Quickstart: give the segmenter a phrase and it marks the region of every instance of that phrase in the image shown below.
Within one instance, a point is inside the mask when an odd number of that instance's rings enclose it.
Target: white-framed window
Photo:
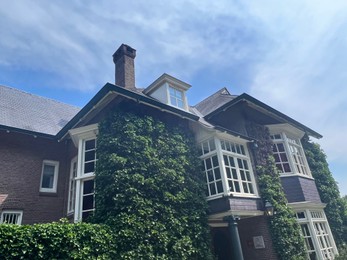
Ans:
[[[0,223],[1,224],[14,224],[21,225],[22,221],[22,219],[23,211],[17,210],[4,210],[1,212]]]
[[[321,259],[324,260],[328,260],[334,259],[337,252],[336,246],[327,221],[324,211],[321,209],[305,209],[296,211],[296,216],[297,220],[301,227],[302,234],[305,240],[306,249],[307,253],[307,258],[311,260]]]
[[[49,192],[53,193],[57,192],[58,173],[59,171],[59,162],[55,161],[45,160],[43,162],[42,169],[40,185],[40,192]]]
[[[179,108],[184,109],[184,96],[183,91],[182,91],[171,86],[169,86],[169,97],[170,103],[171,105]]]
[[[94,181],[96,161],[96,137],[91,139],[86,139],[82,141],[83,156],[82,160],[82,171],[78,179],[80,187],[80,216],[82,220],[86,220],[93,212],[95,208],[94,191]]]
[[[75,202],[70,202],[69,207],[74,204],[74,221],[76,222],[86,220],[95,211],[94,188],[95,182],[94,184],[96,161],[97,163],[96,155],[97,149],[96,144],[98,128],[97,124],[92,125],[70,130],[70,134],[75,144],[78,148],[78,153],[76,167],[73,160],[71,163],[71,185],[75,184],[75,190],[70,188],[70,195],[75,197]],[[74,173],[75,166],[76,168],[76,173]]]
[[[74,212],[76,196],[76,186],[77,168],[77,155],[76,157],[72,159],[70,168],[69,187],[68,202],[68,206],[67,213],[69,214]]]
[[[292,128],[294,127],[285,124],[278,125],[268,126],[270,130],[271,135],[270,136],[273,142],[273,153],[277,169],[282,176],[291,176],[295,174],[312,178],[312,177],[300,140],[304,133],[297,129]]]
[[[246,145],[244,144],[218,137],[212,137],[200,143],[201,149],[201,158],[203,163],[203,167],[207,185],[206,190],[207,199],[217,198],[223,195],[228,195],[232,194],[236,196],[243,196],[248,197],[257,195],[254,176],[252,170],[249,156]]]

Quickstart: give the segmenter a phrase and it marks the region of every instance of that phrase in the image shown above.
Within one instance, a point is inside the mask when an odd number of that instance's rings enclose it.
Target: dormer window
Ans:
[[[163,103],[173,107],[178,108],[182,110],[188,111],[188,104],[186,96],[186,92],[191,86],[188,84],[171,76],[167,74],[164,74],[160,77],[144,90],[143,93],[150,96]]]
[[[169,90],[170,104],[173,106],[184,109],[184,96],[182,91],[174,88],[170,86],[169,85]]]

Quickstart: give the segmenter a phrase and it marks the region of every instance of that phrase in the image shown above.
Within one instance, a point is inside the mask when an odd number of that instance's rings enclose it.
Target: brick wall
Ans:
[[[261,260],[273,260],[278,259],[274,250],[266,216],[259,216],[255,217],[242,219],[239,222],[239,230],[240,238],[243,250],[244,260],[255,260],[253,259]],[[258,236],[262,236],[265,244],[265,248],[259,249],[255,249],[253,241],[253,237],[257,237]]]
[[[39,137],[35,138],[31,135],[26,135],[13,132],[8,133],[2,130],[0,132],[0,194],[8,194],[7,198],[0,207],[0,209],[16,209],[23,210],[23,215],[22,224],[30,224],[40,222],[49,222],[58,220],[66,214],[65,198],[67,193],[67,180],[69,172],[69,165],[67,151],[67,146],[65,142],[58,143],[57,141]],[[39,192],[43,160],[48,160],[59,161],[59,170],[57,188],[57,193],[41,193]]]

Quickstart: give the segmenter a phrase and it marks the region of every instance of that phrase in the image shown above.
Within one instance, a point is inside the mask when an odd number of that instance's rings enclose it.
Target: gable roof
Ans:
[[[0,128],[36,134],[41,135],[54,136],[76,115],[80,108],[43,97],[34,95],[17,89],[0,85]]]
[[[261,112],[269,115],[273,117],[281,119],[281,121],[286,122],[292,125],[297,127],[302,130],[306,133],[316,138],[322,138],[322,135],[306,126],[302,124],[288,116],[271,107],[251,96],[245,93],[244,93],[219,106],[218,108],[211,111],[204,116],[206,120],[210,119],[222,112],[236,105],[241,102],[245,101],[251,106]]]
[[[128,99],[135,100],[136,102],[145,104],[149,106],[154,107],[162,111],[177,115],[183,118],[195,121],[199,121],[199,116],[174,107],[170,106],[142,93],[140,89],[129,89],[122,87],[109,83],[107,83],[99,91],[68,123],[62,128],[57,135],[57,138],[61,139],[65,136],[69,129],[73,128],[87,116],[99,107],[103,108],[102,107],[116,96],[122,96]]]
[[[231,95],[227,89],[228,88],[222,88],[212,95],[208,97],[194,106],[200,113],[204,116],[214,111],[223,105],[227,103],[237,97],[238,96],[232,95]]]

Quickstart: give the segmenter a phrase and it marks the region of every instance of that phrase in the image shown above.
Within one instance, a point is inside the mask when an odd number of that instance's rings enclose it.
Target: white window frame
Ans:
[[[217,199],[224,196],[228,196],[232,195],[236,197],[250,197],[255,198],[259,197],[256,183],[249,154],[247,145],[247,141],[240,138],[234,137],[227,134],[218,134],[216,135],[209,136],[206,138],[202,139],[199,143],[201,151],[201,155],[199,158],[204,161],[205,160],[212,157],[217,156],[218,160],[218,166],[220,173],[223,186],[223,192],[216,193],[211,195],[209,188],[208,189],[207,200]],[[241,175],[242,168],[238,167],[237,163],[236,161],[235,168],[237,177],[238,178],[234,180],[240,184],[240,192],[231,191],[229,186],[227,174],[227,166],[224,160],[224,156],[231,157],[238,162],[238,159],[242,160],[242,163],[246,162],[248,167],[247,171],[248,171],[251,180],[247,181],[247,184],[252,186],[253,193],[244,192],[243,182]],[[234,144],[239,147],[242,152],[232,151],[227,151],[226,149],[222,149],[222,141],[229,142]],[[204,143],[209,142],[208,147],[212,146],[210,143],[213,139],[213,144],[214,150],[210,150],[204,154],[203,145]],[[215,182],[209,182],[207,173],[206,169],[206,165],[204,162],[204,173],[206,176],[206,186]],[[218,167],[213,167],[214,169]]]
[[[291,172],[280,172],[280,176],[282,177],[299,176],[308,178],[313,179],[310,169],[308,165],[304,150],[301,143],[300,139],[304,136],[304,132],[288,124],[279,124],[275,125],[268,125],[274,146],[276,146],[279,144],[283,144],[285,152],[289,165]],[[301,155],[294,154],[292,149],[295,149]],[[281,137],[280,139],[272,137],[276,135]],[[280,162],[276,162],[276,166],[281,163]],[[300,163],[297,162],[300,161]]]
[[[85,143],[91,140],[96,140],[98,132],[98,124],[94,124],[70,130],[69,133],[75,145],[78,149],[77,164],[77,177],[75,178],[76,182],[75,206],[74,213],[74,222],[81,222],[82,218],[83,196],[83,186],[85,181],[94,180],[95,176],[94,171],[84,174],[85,160]],[[93,209],[94,211],[95,201],[93,201]]]
[[[40,183],[40,192],[56,193],[57,191],[58,176],[59,170],[59,162],[57,161],[48,160],[44,160],[42,166],[41,176]],[[42,187],[42,183],[43,179],[45,165],[52,166],[54,166],[53,184],[52,188],[46,188]]]
[[[21,210],[3,210],[1,213],[0,220],[0,224],[4,224],[4,219],[6,218],[5,216],[6,214],[11,215],[16,215],[16,223],[9,223],[7,224],[12,224],[21,225],[22,221],[23,211]]]
[[[184,92],[182,90],[175,88],[170,85],[169,84],[168,90],[168,94],[169,102],[172,106],[182,109],[186,108],[185,107],[184,96]],[[180,101],[182,104],[182,106],[179,105]],[[171,91],[173,91],[174,95],[172,95]],[[179,93],[180,97],[178,97],[177,93],[178,95]],[[172,102],[172,98],[174,101],[176,102]]]
[[[334,258],[338,253],[336,245],[328,222],[325,213],[323,209],[325,205],[310,205],[310,203],[297,203],[291,203],[290,205],[296,213],[296,217],[297,221],[300,225],[307,225],[308,229],[310,233],[310,237],[313,243],[314,249],[317,259],[322,260],[334,259]],[[324,233],[317,231],[317,225],[324,225]],[[297,214],[301,212],[305,213],[303,218],[299,218]],[[309,258],[309,251],[307,251],[308,260]],[[322,242],[323,241],[324,246],[322,249]],[[304,204],[307,206],[305,208]],[[320,238],[323,237],[323,239]]]
[[[73,213],[75,209],[76,191],[76,184],[77,170],[78,164],[77,160],[77,156],[75,156],[71,161],[70,169],[69,186],[68,200],[67,211],[68,214],[72,214]]]

